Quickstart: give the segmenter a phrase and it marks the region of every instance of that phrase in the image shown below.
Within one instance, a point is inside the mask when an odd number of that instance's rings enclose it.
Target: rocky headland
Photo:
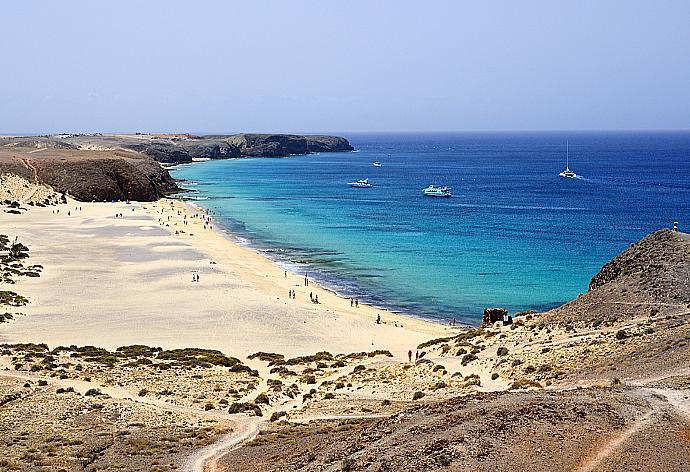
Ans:
[[[98,134],[62,135],[19,137],[0,137],[0,175],[18,176],[31,183],[45,185],[60,194],[67,195],[79,201],[103,201],[122,200],[153,201],[180,191],[172,176],[158,163],[173,164],[188,163],[198,160],[252,157],[279,157],[325,151],[338,152],[353,150],[347,139],[331,136],[306,136],[271,134],[243,134],[210,136],[142,134],[124,135],[106,135]]]

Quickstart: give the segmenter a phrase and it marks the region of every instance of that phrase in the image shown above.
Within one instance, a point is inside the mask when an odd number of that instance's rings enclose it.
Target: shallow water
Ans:
[[[485,306],[503,306],[512,311],[550,308],[586,292],[589,280],[607,260],[644,235],[677,220],[690,223],[690,133],[531,133],[515,134],[345,134],[358,151],[351,153],[325,153],[281,159],[246,159],[202,162],[180,166],[172,172],[175,177],[189,180],[187,187],[196,191],[197,204],[216,213],[216,220],[248,243],[287,266],[321,280],[344,295],[429,317],[477,322]],[[420,190],[431,183],[451,186],[453,198],[425,198]],[[583,177],[575,180],[557,177],[565,164],[565,140],[570,139],[570,167]],[[375,187],[368,189],[348,188],[347,182],[368,177]],[[371,166],[379,160],[383,167]]]

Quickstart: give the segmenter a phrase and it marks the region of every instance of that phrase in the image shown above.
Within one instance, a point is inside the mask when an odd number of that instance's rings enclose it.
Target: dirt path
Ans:
[[[635,391],[650,403],[650,410],[635,420],[630,426],[613,437],[592,455],[586,458],[583,464],[578,468],[576,472],[587,472],[595,470],[608,458],[616,453],[637,433],[646,427],[655,423],[664,417],[670,408],[685,418],[690,420],[690,392],[682,390],[640,387]]]
[[[263,428],[269,424],[271,415],[275,412],[282,411],[291,412],[301,410],[303,406],[300,396],[307,391],[301,391],[295,398],[272,405],[262,417],[250,416],[243,414],[232,415],[235,426],[233,432],[223,437],[211,445],[198,451],[183,465],[182,470],[190,472],[218,472],[218,461],[226,454],[240,447],[246,442],[255,438]],[[261,393],[267,390],[269,379],[281,380],[279,376],[269,374],[271,369],[262,362],[256,361],[246,361],[249,366],[259,371],[259,375],[262,380],[255,390],[237,401],[242,402],[252,401]],[[384,417],[388,415],[316,415],[298,418],[294,423],[302,423],[315,420],[360,419]],[[334,380],[342,376],[350,374],[354,371],[354,365],[338,370],[319,380],[323,381]],[[373,360],[364,364],[370,365],[388,362],[385,360]]]

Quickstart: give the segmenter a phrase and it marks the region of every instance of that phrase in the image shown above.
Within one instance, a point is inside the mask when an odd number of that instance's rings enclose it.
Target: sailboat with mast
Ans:
[[[566,156],[566,166],[565,170],[559,173],[560,178],[561,177],[568,178],[574,179],[572,178],[577,178],[578,176],[575,172],[569,169],[569,141],[567,141]]]

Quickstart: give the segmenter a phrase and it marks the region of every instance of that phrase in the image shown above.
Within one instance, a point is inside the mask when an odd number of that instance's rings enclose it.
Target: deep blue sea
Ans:
[[[281,264],[318,280],[344,295],[425,317],[479,323],[484,306],[501,306],[513,311],[554,307],[586,291],[591,277],[612,257],[650,232],[678,221],[682,229],[690,229],[690,133],[542,133],[344,134],[358,151],[350,153],[326,153],[278,159],[264,158],[212,161],[179,166],[172,176],[190,181],[182,185],[193,190],[198,204],[216,213],[216,222]],[[423,197],[421,190],[432,183],[450,186],[452,198]],[[570,141],[570,167],[581,176],[578,180],[561,178],[557,175],[565,167],[566,139]],[[349,188],[347,182],[368,177],[374,188],[367,189]],[[373,167],[373,161],[380,161],[383,167]]]

